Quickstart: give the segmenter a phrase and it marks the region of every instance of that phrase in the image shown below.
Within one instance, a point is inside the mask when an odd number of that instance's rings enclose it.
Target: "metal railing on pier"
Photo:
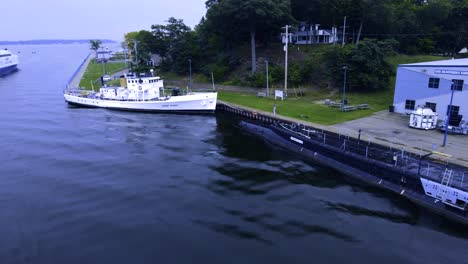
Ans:
[[[409,173],[424,176],[440,183],[446,170],[451,170],[452,174],[450,186],[462,189],[468,191],[468,168],[442,160],[431,157],[431,153],[414,153],[409,151],[403,146],[386,146],[367,140],[363,140],[342,133],[337,133],[291,121],[247,110],[226,104],[219,104],[219,110],[223,110],[234,114],[244,118],[255,120],[262,123],[269,124],[275,124],[291,131],[291,133],[299,133],[303,136],[307,137],[316,142],[335,149],[335,153],[341,153],[351,155],[370,162],[379,162],[386,165],[389,168],[397,169],[405,173]],[[345,155],[340,156],[345,157]]]

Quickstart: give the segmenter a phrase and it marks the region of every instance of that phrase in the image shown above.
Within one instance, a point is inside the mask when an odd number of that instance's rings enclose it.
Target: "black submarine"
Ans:
[[[420,206],[454,221],[468,226],[468,182],[465,178],[466,167],[437,163],[429,157],[431,153],[424,155],[419,155],[361,140],[327,131],[307,127],[301,124],[282,122],[266,123],[262,122],[241,120],[238,125],[242,131],[261,139],[271,145],[294,152],[307,159],[337,170],[351,178],[375,186],[385,189],[402,196]]]

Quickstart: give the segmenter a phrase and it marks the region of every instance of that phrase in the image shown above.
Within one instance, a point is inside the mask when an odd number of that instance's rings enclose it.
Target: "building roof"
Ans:
[[[465,59],[454,59],[444,60],[425,62],[406,64],[401,64],[398,66],[405,67],[415,67],[426,66],[430,67],[439,66],[458,67],[468,67],[468,58],[463,58]]]

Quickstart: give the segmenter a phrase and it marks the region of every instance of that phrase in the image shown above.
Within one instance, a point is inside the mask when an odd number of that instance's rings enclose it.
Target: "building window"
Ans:
[[[453,117],[454,116],[458,116],[460,107],[458,106],[452,105],[451,109],[450,108],[450,105],[448,105],[447,108],[447,116],[449,112],[449,109],[450,111],[451,110],[451,114],[449,114]]]
[[[426,102],[425,106],[429,108],[434,112],[436,112],[436,103],[428,102]]]
[[[405,109],[410,110],[414,110],[415,108],[415,100],[406,100],[405,107]]]
[[[461,91],[463,90],[464,80],[452,80],[454,85],[453,84],[453,89],[457,91]]]
[[[440,78],[429,78],[429,82],[428,87],[431,88],[437,88],[435,89],[439,88],[439,86]]]

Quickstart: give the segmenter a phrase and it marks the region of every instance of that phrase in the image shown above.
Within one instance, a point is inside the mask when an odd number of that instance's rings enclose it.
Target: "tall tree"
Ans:
[[[94,51],[95,53],[95,57],[97,60],[97,51],[100,47],[102,43],[102,41],[97,39],[98,40],[92,40],[88,41],[90,42],[90,49]]]
[[[137,60],[135,52],[135,48],[134,44],[135,44],[134,40],[136,40],[138,35],[138,32],[136,31],[132,31],[134,32],[129,32],[124,35],[124,39],[125,43],[128,48],[129,54],[134,59],[132,60],[136,62]]]
[[[216,26],[221,28],[228,34],[233,31],[247,32],[250,36],[251,56],[251,67],[252,73],[256,72],[256,35],[259,30],[265,31],[278,30],[280,25],[290,19],[290,0],[220,0],[214,1],[210,0],[205,3],[209,8],[206,15],[208,21],[213,21]]]
[[[170,60],[170,49],[173,48],[174,44],[175,43],[185,36],[185,34],[191,30],[188,26],[184,24],[182,19],[177,19],[171,16],[168,20],[166,25],[152,25],[151,27],[153,36],[155,41],[154,46],[155,51],[165,60]]]

